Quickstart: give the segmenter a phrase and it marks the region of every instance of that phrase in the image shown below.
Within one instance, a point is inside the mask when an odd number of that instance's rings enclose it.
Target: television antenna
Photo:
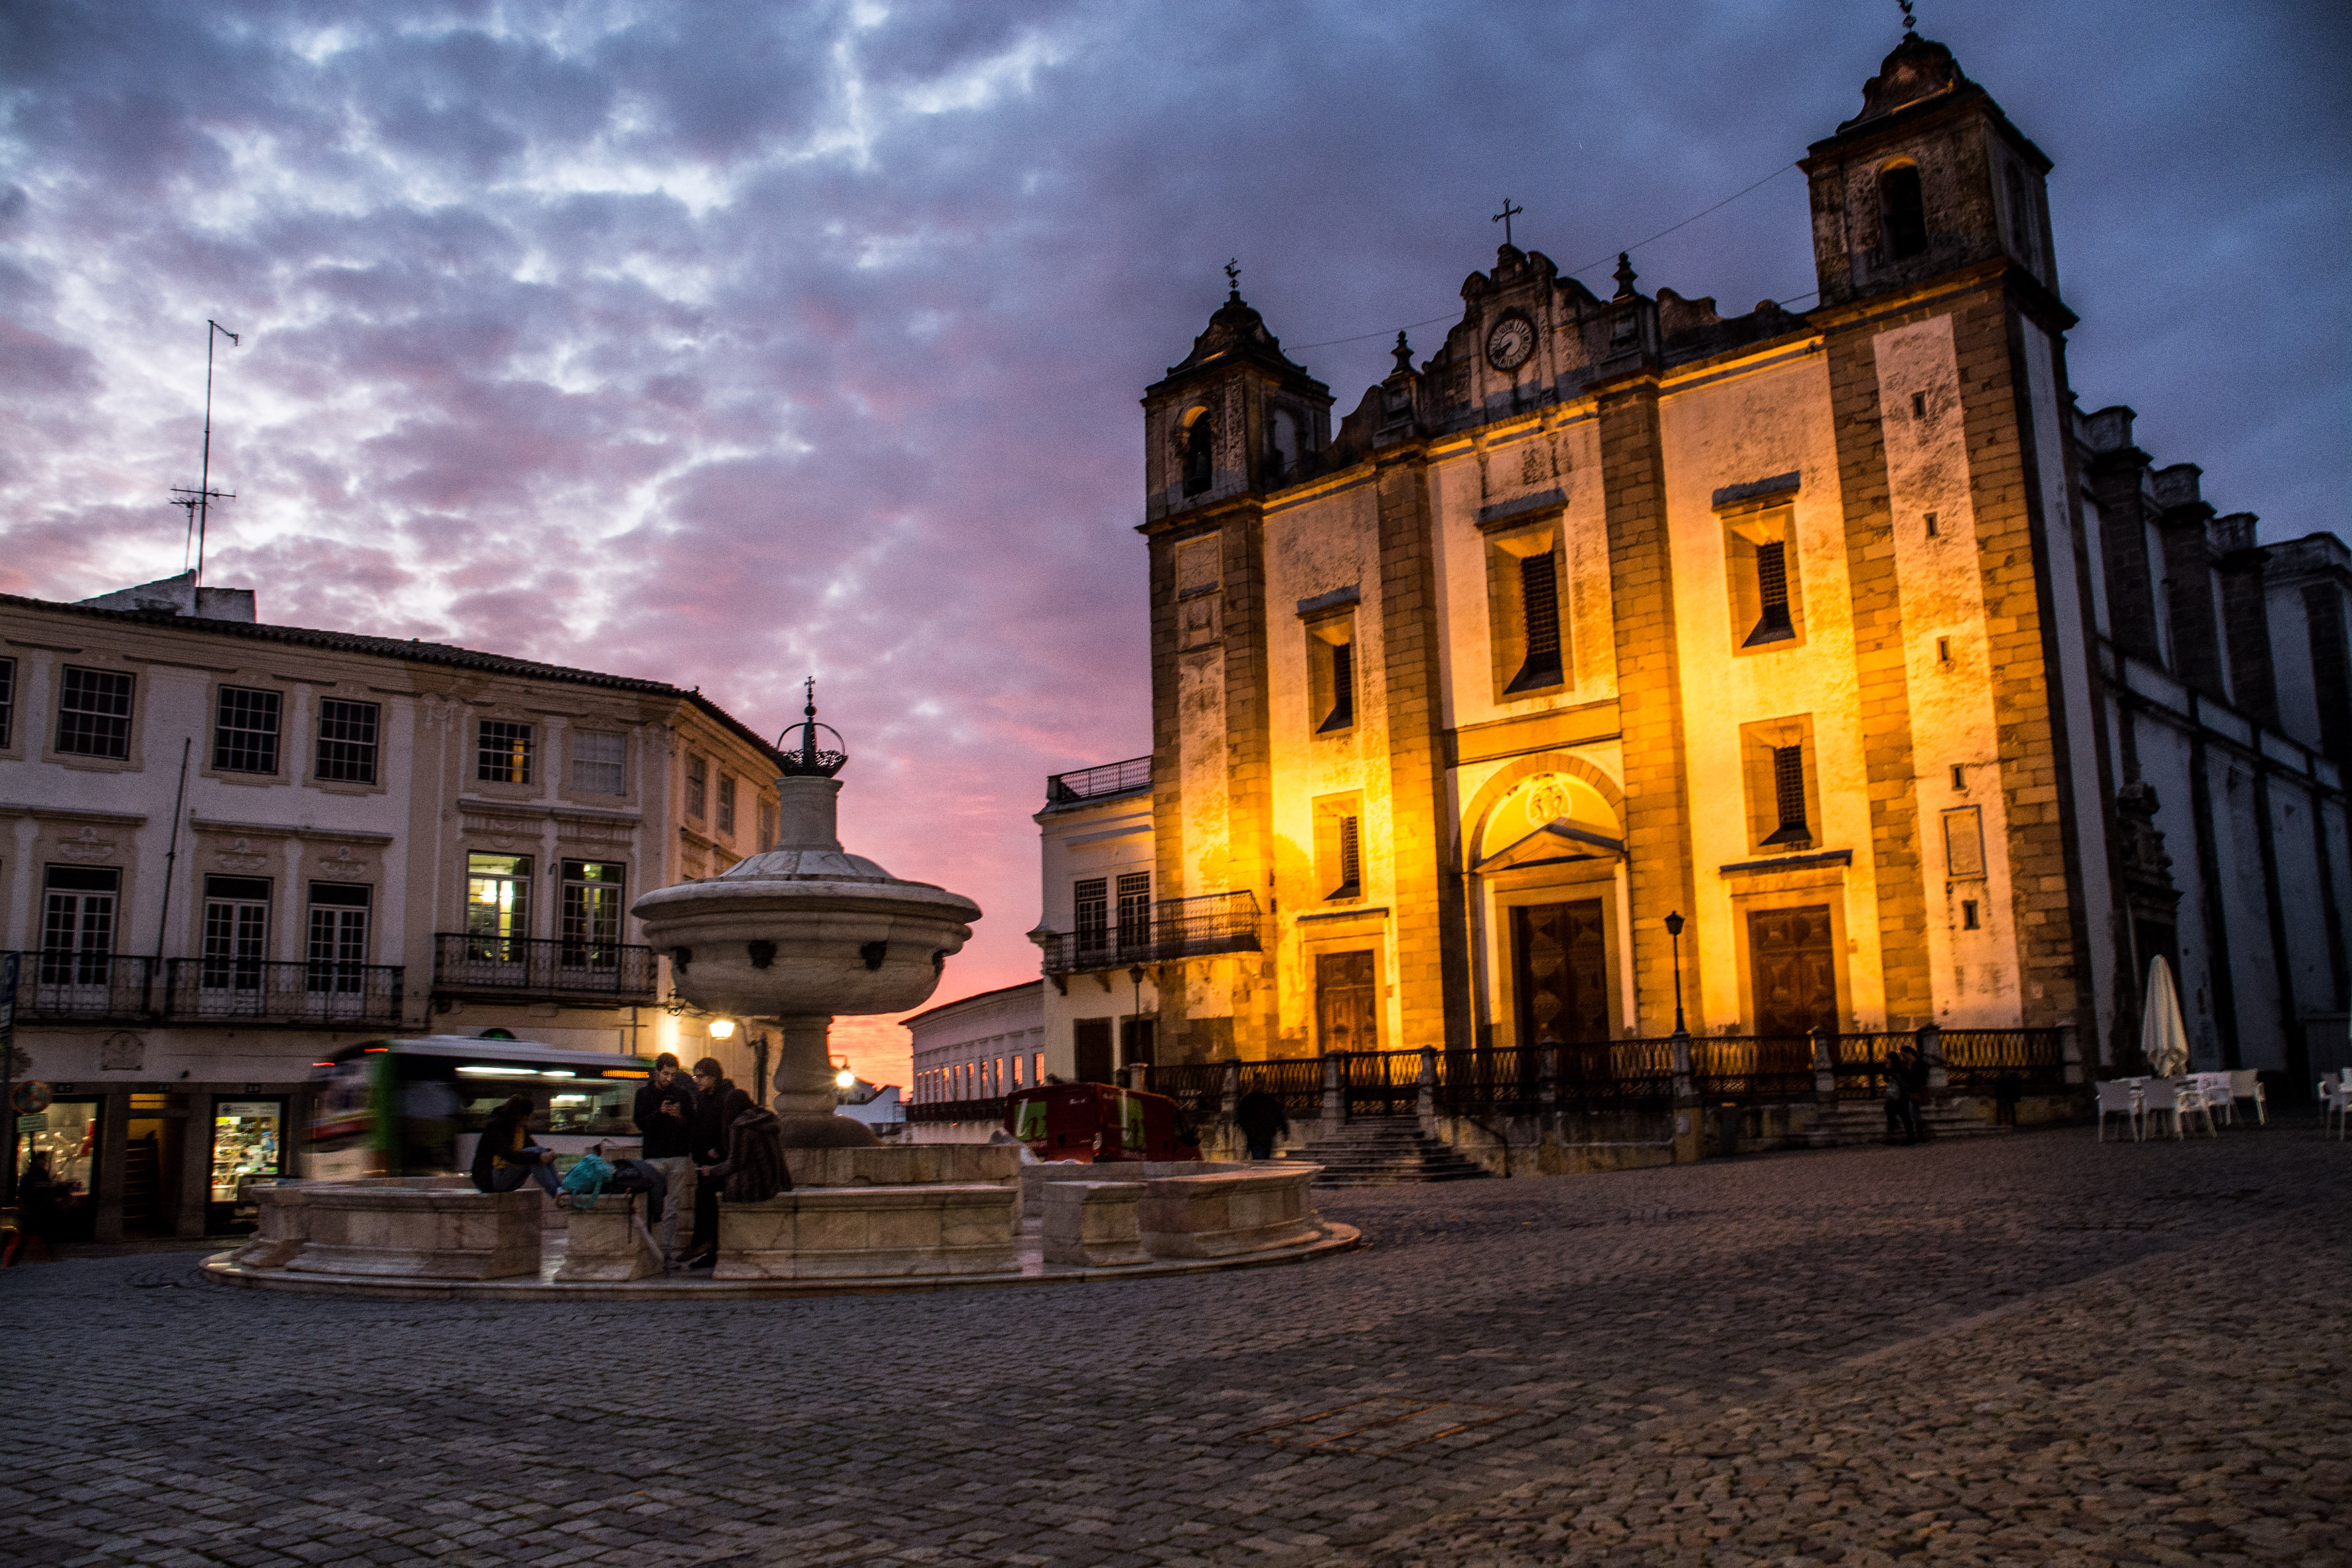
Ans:
[[[201,585],[209,500],[235,499],[235,493],[214,490],[209,485],[209,450],[212,427],[212,405],[215,346],[217,336],[226,336],[234,346],[241,346],[239,336],[208,318],[205,405],[200,485],[193,490],[179,486],[171,489],[172,504],[181,506],[187,513],[189,540],[193,546],[195,586]],[[188,551],[184,547],[184,571],[189,566]]]

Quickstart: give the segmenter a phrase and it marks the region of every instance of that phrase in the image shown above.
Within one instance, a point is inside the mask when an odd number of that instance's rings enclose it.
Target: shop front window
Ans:
[[[78,1239],[89,1235],[94,1210],[100,1102],[94,1099],[53,1101],[41,1111],[16,1117],[16,1144],[15,1153],[17,1203],[27,1231],[46,1240]]]
[[[215,1103],[210,1201],[216,1203],[234,1203],[239,1201],[241,1182],[249,1177],[275,1177],[282,1174],[284,1103],[278,1100],[222,1100]]]

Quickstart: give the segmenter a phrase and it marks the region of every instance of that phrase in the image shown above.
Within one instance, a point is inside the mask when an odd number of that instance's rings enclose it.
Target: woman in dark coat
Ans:
[[[517,1093],[503,1102],[487,1119],[474,1154],[470,1173],[477,1189],[488,1194],[516,1191],[527,1181],[534,1180],[561,1203],[562,1197],[552,1164],[554,1152],[530,1143],[527,1124],[534,1108],[530,1097]]]
[[[723,1078],[717,1061],[707,1058],[695,1066],[698,1109],[693,1122],[693,1140],[698,1168],[720,1161],[729,1149],[731,1126],[737,1118],[752,1105],[750,1096]],[[719,1189],[698,1182],[694,1201],[694,1223],[686,1259],[688,1268],[707,1267],[714,1262],[717,1252]]]

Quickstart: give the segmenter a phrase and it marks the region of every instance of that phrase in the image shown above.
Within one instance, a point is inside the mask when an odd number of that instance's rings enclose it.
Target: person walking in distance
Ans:
[[[1250,1161],[1272,1160],[1276,1138],[1290,1133],[1290,1124],[1280,1099],[1266,1089],[1263,1072],[1253,1074],[1250,1090],[1240,1099],[1235,1110],[1235,1121],[1244,1136]]]
[[[1881,1065],[1881,1076],[1885,1106],[1885,1129],[1884,1142],[1891,1144],[1903,1138],[1908,1129],[1908,1078],[1899,1049],[1890,1048]]]
[[[1916,1144],[1927,1137],[1923,1110],[1929,1100],[1928,1069],[1925,1059],[1914,1046],[1905,1045],[1899,1052],[1905,1086],[1904,1116],[1907,1142]]]
[[[635,1096],[634,1121],[642,1137],[641,1161],[660,1170],[665,1183],[660,1214],[649,1216],[649,1225],[656,1223],[666,1267],[677,1261],[678,1213],[692,1214],[696,1194],[693,1131],[697,1105],[694,1091],[679,1079],[677,1058],[665,1052],[657,1058],[649,1080]]]

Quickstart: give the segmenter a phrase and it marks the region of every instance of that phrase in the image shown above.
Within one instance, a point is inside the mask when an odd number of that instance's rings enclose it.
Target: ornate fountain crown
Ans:
[[[816,721],[813,676],[806,680],[806,703],[803,722],[785,729],[777,743],[783,776],[833,777],[845,763],[847,756],[837,731]],[[834,744],[830,749],[821,746],[819,731],[831,737]]]

